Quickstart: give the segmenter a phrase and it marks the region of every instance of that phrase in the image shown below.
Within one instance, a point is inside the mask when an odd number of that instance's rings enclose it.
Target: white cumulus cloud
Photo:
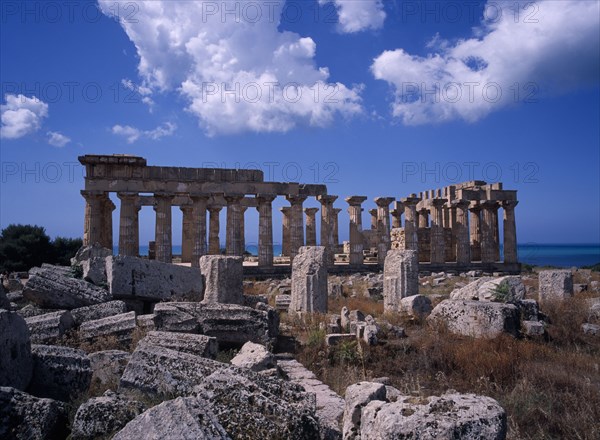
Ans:
[[[48,138],[48,143],[53,146],[60,148],[64,147],[66,145],[71,142],[70,138],[60,133],[61,132],[48,131],[46,134]]]
[[[285,132],[299,125],[326,126],[338,115],[349,117],[362,112],[360,86],[350,87],[338,82],[329,82],[329,69],[315,65],[316,45],[312,39],[292,32],[282,32],[278,30],[283,2],[256,2],[234,1],[229,2],[197,1],[184,2],[155,0],[136,2],[135,16],[131,19],[122,14],[117,17],[122,27],[136,47],[140,59],[138,69],[143,82],[142,86],[153,92],[178,91],[185,100],[188,111],[195,115],[208,135],[248,132]],[[115,10],[127,8],[128,1],[99,0],[100,8],[106,15],[115,16]]]
[[[444,41],[437,35],[427,47],[432,51],[425,56],[411,55],[401,48],[384,52],[374,59],[371,70],[375,78],[387,81],[394,89],[393,115],[401,119],[403,123],[412,125],[460,119],[472,122],[484,117],[494,110],[519,102],[536,102],[543,96],[564,92],[574,88],[598,83],[600,72],[599,52],[600,48],[599,37],[600,19],[598,2],[583,0],[549,0],[533,2],[488,2],[488,9],[480,28],[474,30],[473,37],[455,42]]]
[[[158,140],[164,137],[173,135],[177,127],[175,123],[167,122],[151,130],[143,130],[127,125],[114,125],[111,130],[112,133],[118,136],[124,137],[130,144],[135,142],[141,138],[145,138],[153,140]]]
[[[36,131],[41,127],[42,120],[48,116],[48,105],[34,96],[29,97],[22,95],[7,94],[5,97],[6,104],[0,105],[0,117],[1,121],[0,132],[0,138],[13,139],[17,139]]]
[[[319,4],[323,5],[331,2],[335,5],[338,14],[339,28],[342,33],[354,33],[370,29],[374,30],[382,28],[386,17],[382,0],[319,0]]]

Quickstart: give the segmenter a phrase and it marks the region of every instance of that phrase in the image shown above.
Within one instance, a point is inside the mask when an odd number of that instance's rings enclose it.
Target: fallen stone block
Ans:
[[[156,329],[154,321],[155,319],[155,315],[153,314],[145,314],[143,315],[137,315],[136,317],[136,321],[138,328],[142,330],[147,332],[152,331]]]
[[[25,440],[60,439],[67,437],[68,412],[66,404],[51,399],[35,397],[14,388],[6,387],[0,387],[0,438],[5,439]]]
[[[16,313],[0,309],[0,386],[10,386],[21,390],[25,390],[31,379],[33,367],[33,359],[31,353],[30,333],[25,320]]]
[[[257,372],[271,369],[276,367],[276,361],[274,355],[262,345],[251,342],[247,342],[242,347],[236,356],[230,361],[232,365],[242,368],[246,368]]]
[[[494,338],[505,332],[517,337],[519,329],[519,313],[517,307],[511,304],[478,301],[444,300],[434,308],[427,320],[446,326],[450,332],[460,335],[471,336],[477,338]]]
[[[361,440],[361,421],[362,411],[365,406],[373,400],[386,401],[386,387],[383,383],[367,382],[359,382],[351,385],[346,389],[345,396],[345,406],[343,418],[343,436],[344,440]]]
[[[478,439],[495,440],[502,440],[506,438],[507,426],[507,419],[505,410],[492,398],[470,394],[446,394],[440,397],[434,396],[424,399],[426,403],[415,402],[414,397],[404,396],[395,402],[389,403],[377,400],[371,401],[362,409],[361,422],[361,440],[398,439],[402,438],[448,440],[459,438],[463,440],[474,440]]]
[[[138,401],[132,400],[108,390],[103,396],[90,399],[78,408],[73,421],[71,438],[74,440],[92,440],[100,438],[107,438],[124,427],[132,420],[145,411],[145,405]],[[151,438],[146,436],[141,436],[144,438]]]
[[[516,303],[521,312],[521,319],[525,321],[539,321],[539,305],[537,301],[532,299],[524,299]]]
[[[203,284],[202,275],[199,269],[160,262],[158,261],[126,256],[113,256],[106,259],[107,280],[110,292],[114,298],[123,299],[121,298],[139,299],[147,301],[161,301],[173,299],[183,299],[201,301],[203,297]]]
[[[83,279],[93,284],[104,288],[107,287],[106,262],[106,257],[92,257],[88,259],[81,262],[82,273]]]
[[[94,243],[93,245],[83,246],[78,250],[76,254],[71,260],[71,265],[76,265],[81,263],[86,260],[93,258],[104,258],[112,256],[112,250],[103,247],[98,243]]]
[[[583,323],[581,327],[584,334],[590,335],[593,336],[600,336],[600,325],[593,324],[589,323]]]
[[[78,326],[87,321],[91,321],[126,313],[127,309],[125,302],[116,300],[103,303],[71,310],[71,314],[74,320],[74,324]]]
[[[132,336],[134,331],[137,327],[135,311],[121,314],[91,321],[87,321],[81,324],[79,331],[81,338],[90,341],[96,341],[101,338],[112,336],[116,337],[118,341],[126,343],[131,342]]]
[[[243,293],[243,261],[242,257],[232,256],[210,255],[205,255],[200,258],[200,270],[204,278],[206,287],[205,289],[203,303],[209,303],[244,304]]]
[[[426,317],[431,313],[432,309],[432,304],[430,298],[424,295],[418,294],[402,298],[400,301],[400,311],[407,314],[412,317],[422,319]]]
[[[74,326],[74,319],[69,311],[62,310],[56,312],[48,313],[27,318],[25,320],[29,329],[31,337],[31,342],[39,344],[46,344],[55,342]]]
[[[544,270],[539,272],[539,301],[542,302],[546,300],[563,300],[573,296],[573,276],[571,270]]]
[[[140,342],[140,344],[148,344],[198,356],[211,359],[215,359],[218,351],[218,346],[216,338],[203,335],[181,333],[154,331],[150,331]]]
[[[347,342],[356,341],[356,334],[329,334],[325,336],[325,341],[327,346],[334,346],[339,344],[343,342]]]
[[[39,397],[46,397],[58,400],[67,401],[88,390],[93,372],[91,368],[90,360],[84,351],[67,347],[40,345],[32,345],[32,352],[34,364],[32,379],[30,383],[28,391]]]
[[[529,337],[539,337],[544,336],[545,332],[545,328],[542,322],[538,321],[522,321],[521,323],[524,334]]]
[[[419,283],[418,274],[418,255],[416,251],[410,250],[392,250],[387,253],[384,264],[383,297],[384,295],[384,310],[388,312],[396,312],[400,311],[400,300],[405,297],[418,294],[418,287]]]
[[[275,296],[275,309],[281,312],[287,312],[289,308],[289,306],[291,302],[291,295],[284,294],[280,294]]]
[[[106,290],[96,286],[81,279],[73,278],[66,275],[65,271],[55,266],[44,265],[44,267],[31,269],[29,278],[23,290],[23,295],[25,299],[45,308],[72,309],[110,301],[112,298],[110,293]]]
[[[5,288],[0,283],[0,309],[10,310],[11,308],[11,300],[9,300],[5,291]]]
[[[131,353],[119,350],[105,350],[89,354],[90,366],[92,370],[92,374],[91,383],[103,387],[108,387],[116,389],[119,383],[119,380],[123,373],[131,357]]]
[[[514,303],[524,299],[525,293],[525,287],[520,276],[504,276],[496,278],[488,277],[480,278],[472,282],[461,288],[456,289],[451,293],[450,298],[457,300],[469,300],[490,301]]]

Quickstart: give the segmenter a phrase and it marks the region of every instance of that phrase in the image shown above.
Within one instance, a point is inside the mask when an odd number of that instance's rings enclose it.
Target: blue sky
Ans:
[[[0,40],[0,80],[2,88],[0,224],[33,223],[45,226],[50,235],[81,236],[83,226],[82,171],[77,162],[78,155],[124,153],[144,156],[151,165],[242,167],[257,163],[269,180],[327,184],[330,193],[341,195],[335,207],[346,208],[343,196],[368,195],[370,209],[376,196],[401,196],[470,179],[503,181],[506,188],[518,190],[517,224],[520,243],[600,243],[600,113],[598,1],[504,2],[441,2],[357,0],[265,2],[121,2],[108,0],[99,2],[2,2]],[[153,239],[153,213],[149,207],[141,212],[141,243]],[[248,214],[247,241],[255,241],[257,213]],[[174,243],[179,243],[181,213],[174,208]],[[341,238],[347,235],[347,215],[341,216]],[[239,93],[222,94],[224,82]]]

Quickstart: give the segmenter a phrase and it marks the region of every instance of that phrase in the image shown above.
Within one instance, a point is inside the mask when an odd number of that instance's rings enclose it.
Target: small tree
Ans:
[[[79,248],[83,245],[82,239],[76,238],[56,237],[52,244],[53,244],[54,256],[53,263],[60,265],[70,265],[70,259],[74,257]]]
[[[12,224],[5,228],[0,235],[0,272],[26,271],[35,266],[40,266],[42,263],[52,261],[53,257],[53,247],[49,237],[46,233],[44,227],[30,225]]]

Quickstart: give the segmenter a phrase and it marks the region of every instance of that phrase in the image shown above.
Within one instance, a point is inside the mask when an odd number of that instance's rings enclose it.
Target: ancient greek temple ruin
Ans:
[[[163,262],[172,262],[172,206],[182,210],[182,262],[198,267],[200,255],[219,254],[222,230],[219,213],[226,209],[225,248],[228,255],[243,255],[245,250],[245,213],[248,208],[258,209],[258,254],[255,265],[247,270],[254,273],[286,271],[302,245],[324,245],[331,272],[341,272],[380,268],[390,248],[418,250],[420,268],[427,271],[482,269],[486,271],[519,272],[520,268],[517,258],[515,208],[517,204],[516,191],[503,189],[502,184],[473,181],[410,195],[404,198],[378,197],[373,200],[370,228],[363,229],[362,216],[368,197],[350,196],[345,198],[350,240],[340,243],[338,229],[342,208],[333,207],[339,196],[328,194],[326,185],[285,182],[265,182],[263,171],[245,169],[193,168],[147,166],[145,158],[125,155],[87,155],[79,157],[80,163],[86,167],[85,188],[81,193],[85,199],[84,244],[99,243],[111,250],[113,246],[113,211],[117,208],[108,195],[114,192],[120,201],[118,251],[120,255],[139,256],[139,211],[144,206],[152,206],[156,215],[154,248],[151,257]],[[282,225],[273,225],[273,201],[279,197],[285,198],[289,206],[281,208]],[[274,255],[273,226],[282,230],[282,256]],[[309,197],[317,199],[320,208],[302,208]],[[501,260],[499,210],[502,209],[503,255]]]

